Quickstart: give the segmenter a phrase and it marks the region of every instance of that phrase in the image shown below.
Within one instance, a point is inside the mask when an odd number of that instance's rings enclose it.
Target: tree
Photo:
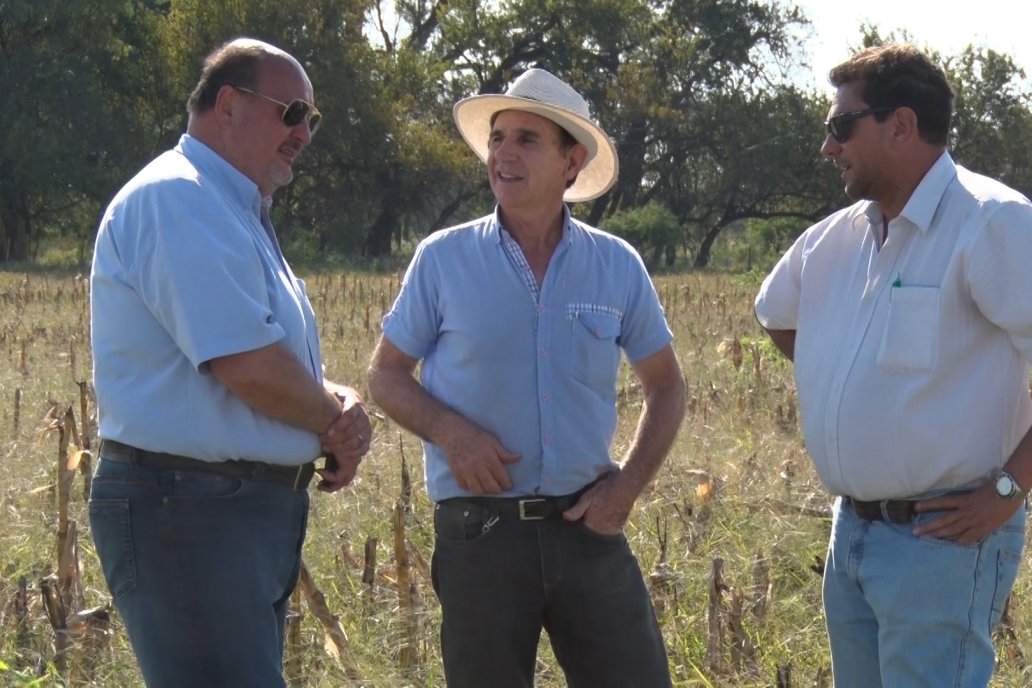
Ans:
[[[647,267],[651,270],[658,266],[664,256],[670,256],[680,242],[681,229],[675,216],[664,206],[657,202],[651,202],[643,206],[617,211],[605,220],[605,229],[616,234],[631,243],[642,256]]]
[[[44,225],[78,233],[85,242],[96,222],[102,196],[149,152],[136,147],[142,129],[154,126],[145,94],[159,79],[152,54],[155,11],[146,2],[125,0],[83,0],[71,4],[58,0],[9,0],[0,5],[0,106],[0,116],[5,123],[0,139],[0,260],[24,260],[30,256],[30,241]]]
[[[1017,67],[1009,56],[987,49],[980,49],[969,46],[958,56],[947,61],[946,69],[955,93],[955,111],[953,120],[952,153],[957,161],[973,170],[996,178],[1032,197],[1032,93],[1025,83],[1026,74]]]

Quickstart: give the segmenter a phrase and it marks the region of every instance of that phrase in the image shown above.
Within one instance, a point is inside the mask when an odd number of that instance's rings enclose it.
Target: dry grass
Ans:
[[[680,437],[655,486],[644,495],[626,532],[652,586],[678,686],[771,686],[788,672],[793,686],[825,685],[828,659],[820,607],[820,583],[812,568],[826,546],[829,500],[820,488],[801,444],[791,370],[761,335],[751,315],[754,278],[690,274],[662,277],[656,281],[671,322],[688,389],[689,409]],[[0,684],[135,686],[141,683],[116,614],[106,647],[91,652],[70,648],[65,682],[56,678],[54,634],[40,598],[41,580],[57,567],[57,439],[52,432],[36,439],[49,409],[69,409],[81,420],[78,383],[87,379],[90,367],[87,290],[83,278],[0,273],[0,464],[4,477],[0,494]],[[292,683],[311,686],[443,685],[436,635],[439,612],[426,572],[433,542],[430,505],[423,491],[419,442],[388,421],[379,421],[372,451],[363,466],[359,483],[345,493],[332,496],[314,493],[305,559],[313,582],[344,633],[332,644],[312,608],[302,603],[292,629],[301,653],[291,656]],[[399,274],[310,275],[307,285],[320,318],[327,376],[362,386],[364,368],[379,333],[378,322],[398,288]],[[1012,603],[1013,637],[1001,646],[1001,664],[993,686],[1032,685],[1032,669],[1025,666],[1032,633],[1031,573],[1026,561]],[[104,605],[108,598],[88,533],[81,478],[76,478],[67,516],[78,525],[83,608]],[[621,372],[621,422],[613,453],[624,450],[640,404],[640,394],[627,367]],[[544,640],[538,670],[540,687],[564,684]],[[397,514],[404,516],[407,568],[396,567],[399,540],[392,526]],[[402,459],[411,470],[411,511],[402,508]],[[403,604],[413,615],[399,615],[398,577],[412,580]]]

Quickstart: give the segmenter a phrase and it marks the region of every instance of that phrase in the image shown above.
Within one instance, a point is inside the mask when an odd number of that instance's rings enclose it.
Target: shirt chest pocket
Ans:
[[[892,287],[890,297],[889,310],[877,360],[879,367],[890,372],[902,373],[928,371],[935,367],[938,359],[940,332],[940,290],[935,287]]]
[[[620,357],[619,340],[621,326],[618,318],[606,313],[575,312],[571,320],[571,369],[575,378],[589,386],[613,390],[615,383]]]

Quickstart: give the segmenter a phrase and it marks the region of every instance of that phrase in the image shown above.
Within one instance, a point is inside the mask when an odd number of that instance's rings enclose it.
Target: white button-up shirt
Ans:
[[[863,201],[830,216],[801,235],[764,281],[755,302],[758,320],[768,330],[796,330],[794,358],[804,437],[820,478],[831,492],[868,500],[909,497],[980,484],[1007,460],[1032,423],[1028,361],[1032,359],[1032,204],[1020,194],[995,181],[959,168],[945,152],[924,177],[899,216],[889,222],[887,241],[878,249],[884,216],[876,203]]]

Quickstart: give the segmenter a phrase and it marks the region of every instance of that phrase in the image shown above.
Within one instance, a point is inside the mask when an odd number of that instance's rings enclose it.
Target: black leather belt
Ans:
[[[555,496],[503,498],[495,497],[460,497],[443,500],[437,504],[439,508],[464,508],[471,506],[497,515],[501,518],[512,518],[524,521],[535,521],[557,517],[574,505],[587,488],[572,494]]]
[[[276,465],[267,463],[243,460],[230,460],[219,462],[209,462],[178,455],[147,451],[117,441],[104,439],[101,443],[100,455],[102,459],[159,469],[192,471],[217,474],[236,479],[251,480],[288,486],[296,490],[306,490],[315,472],[315,463],[311,462],[297,466]]]
[[[860,518],[869,521],[886,521],[901,525],[911,523],[915,515],[914,506],[917,502],[910,500],[898,500],[862,501],[849,497],[844,497],[845,501],[849,503]]]

